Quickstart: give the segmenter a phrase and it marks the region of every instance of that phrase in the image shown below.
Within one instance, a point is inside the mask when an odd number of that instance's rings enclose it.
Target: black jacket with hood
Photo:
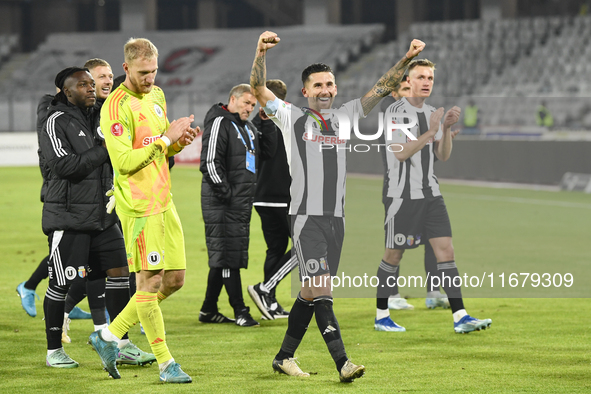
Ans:
[[[259,161],[274,154],[277,146],[277,136],[275,128],[270,125],[259,130],[249,121],[242,121],[237,113],[230,113],[225,106],[220,103],[213,106],[206,115],[204,122],[205,129],[202,136],[202,144],[200,169],[203,174],[201,193],[201,201],[203,217],[205,223],[206,237],[210,268],[228,268],[232,269],[247,268],[248,260],[249,227],[256,186],[257,174],[246,169],[246,155],[247,149],[244,144],[249,145],[249,132],[254,144],[254,152],[257,172],[259,168]]]
[[[108,198],[105,194],[112,186],[112,171],[107,150],[96,139],[96,125],[93,110],[85,112],[70,103],[65,103],[54,99],[50,105],[40,138],[40,163],[45,164],[45,177],[46,185],[42,218],[42,225],[45,235],[58,230],[81,231],[102,231],[115,224],[117,220],[116,213],[106,214],[106,205]]]

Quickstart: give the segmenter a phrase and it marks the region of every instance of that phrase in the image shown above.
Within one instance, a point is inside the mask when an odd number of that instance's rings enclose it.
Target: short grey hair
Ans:
[[[233,95],[236,99],[237,99],[241,97],[244,93],[251,93],[252,95],[251,86],[248,84],[240,84],[233,87],[230,92],[228,101],[228,103]]]

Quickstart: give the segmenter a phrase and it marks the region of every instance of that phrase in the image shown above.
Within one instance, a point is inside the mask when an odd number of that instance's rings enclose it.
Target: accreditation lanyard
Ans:
[[[249,137],[250,149],[247,145],[239,129],[233,121],[232,123],[236,130],[239,137],[243,143],[246,150],[246,169],[252,173],[256,173],[255,162],[255,154],[254,156],[255,149],[252,137],[247,125],[245,125],[245,128]]]

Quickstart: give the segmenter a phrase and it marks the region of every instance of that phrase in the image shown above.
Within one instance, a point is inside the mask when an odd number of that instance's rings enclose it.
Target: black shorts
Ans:
[[[300,280],[304,277],[312,277],[330,273],[331,277],[337,274],[344,237],[344,217],[320,216],[291,215],[291,219],[293,251],[297,256],[299,264]]]
[[[121,230],[116,224],[103,231],[84,232],[68,231],[55,231],[49,235],[50,256],[49,263],[49,279],[59,286],[68,285],[75,281],[97,279],[106,277],[106,270],[113,268],[127,267],[125,246]]]
[[[414,200],[408,199],[389,199],[386,209],[386,218],[384,227],[385,231],[385,246],[389,249],[412,249],[417,247],[422,243],[426,243],[430,238],[447,237],[452,237],[451,226],[447,210],[442,196],[433,197]]]

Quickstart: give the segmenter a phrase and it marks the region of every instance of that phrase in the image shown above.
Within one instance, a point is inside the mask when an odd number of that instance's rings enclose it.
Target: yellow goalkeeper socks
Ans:
[[[158,302],[158,297],[157,293],[152,293],[141,291],[137,291],[135,295],[137,308],[137,313],[144,329],[147,338],[151,346],[152,351],[159,364],[163,364],[172,358],[165,341],[165,329],[162,314]]]
[[[158,291],[157,294],[158,304],[159,304],[167,298],[168,296],[164,294],[160,291]]]

